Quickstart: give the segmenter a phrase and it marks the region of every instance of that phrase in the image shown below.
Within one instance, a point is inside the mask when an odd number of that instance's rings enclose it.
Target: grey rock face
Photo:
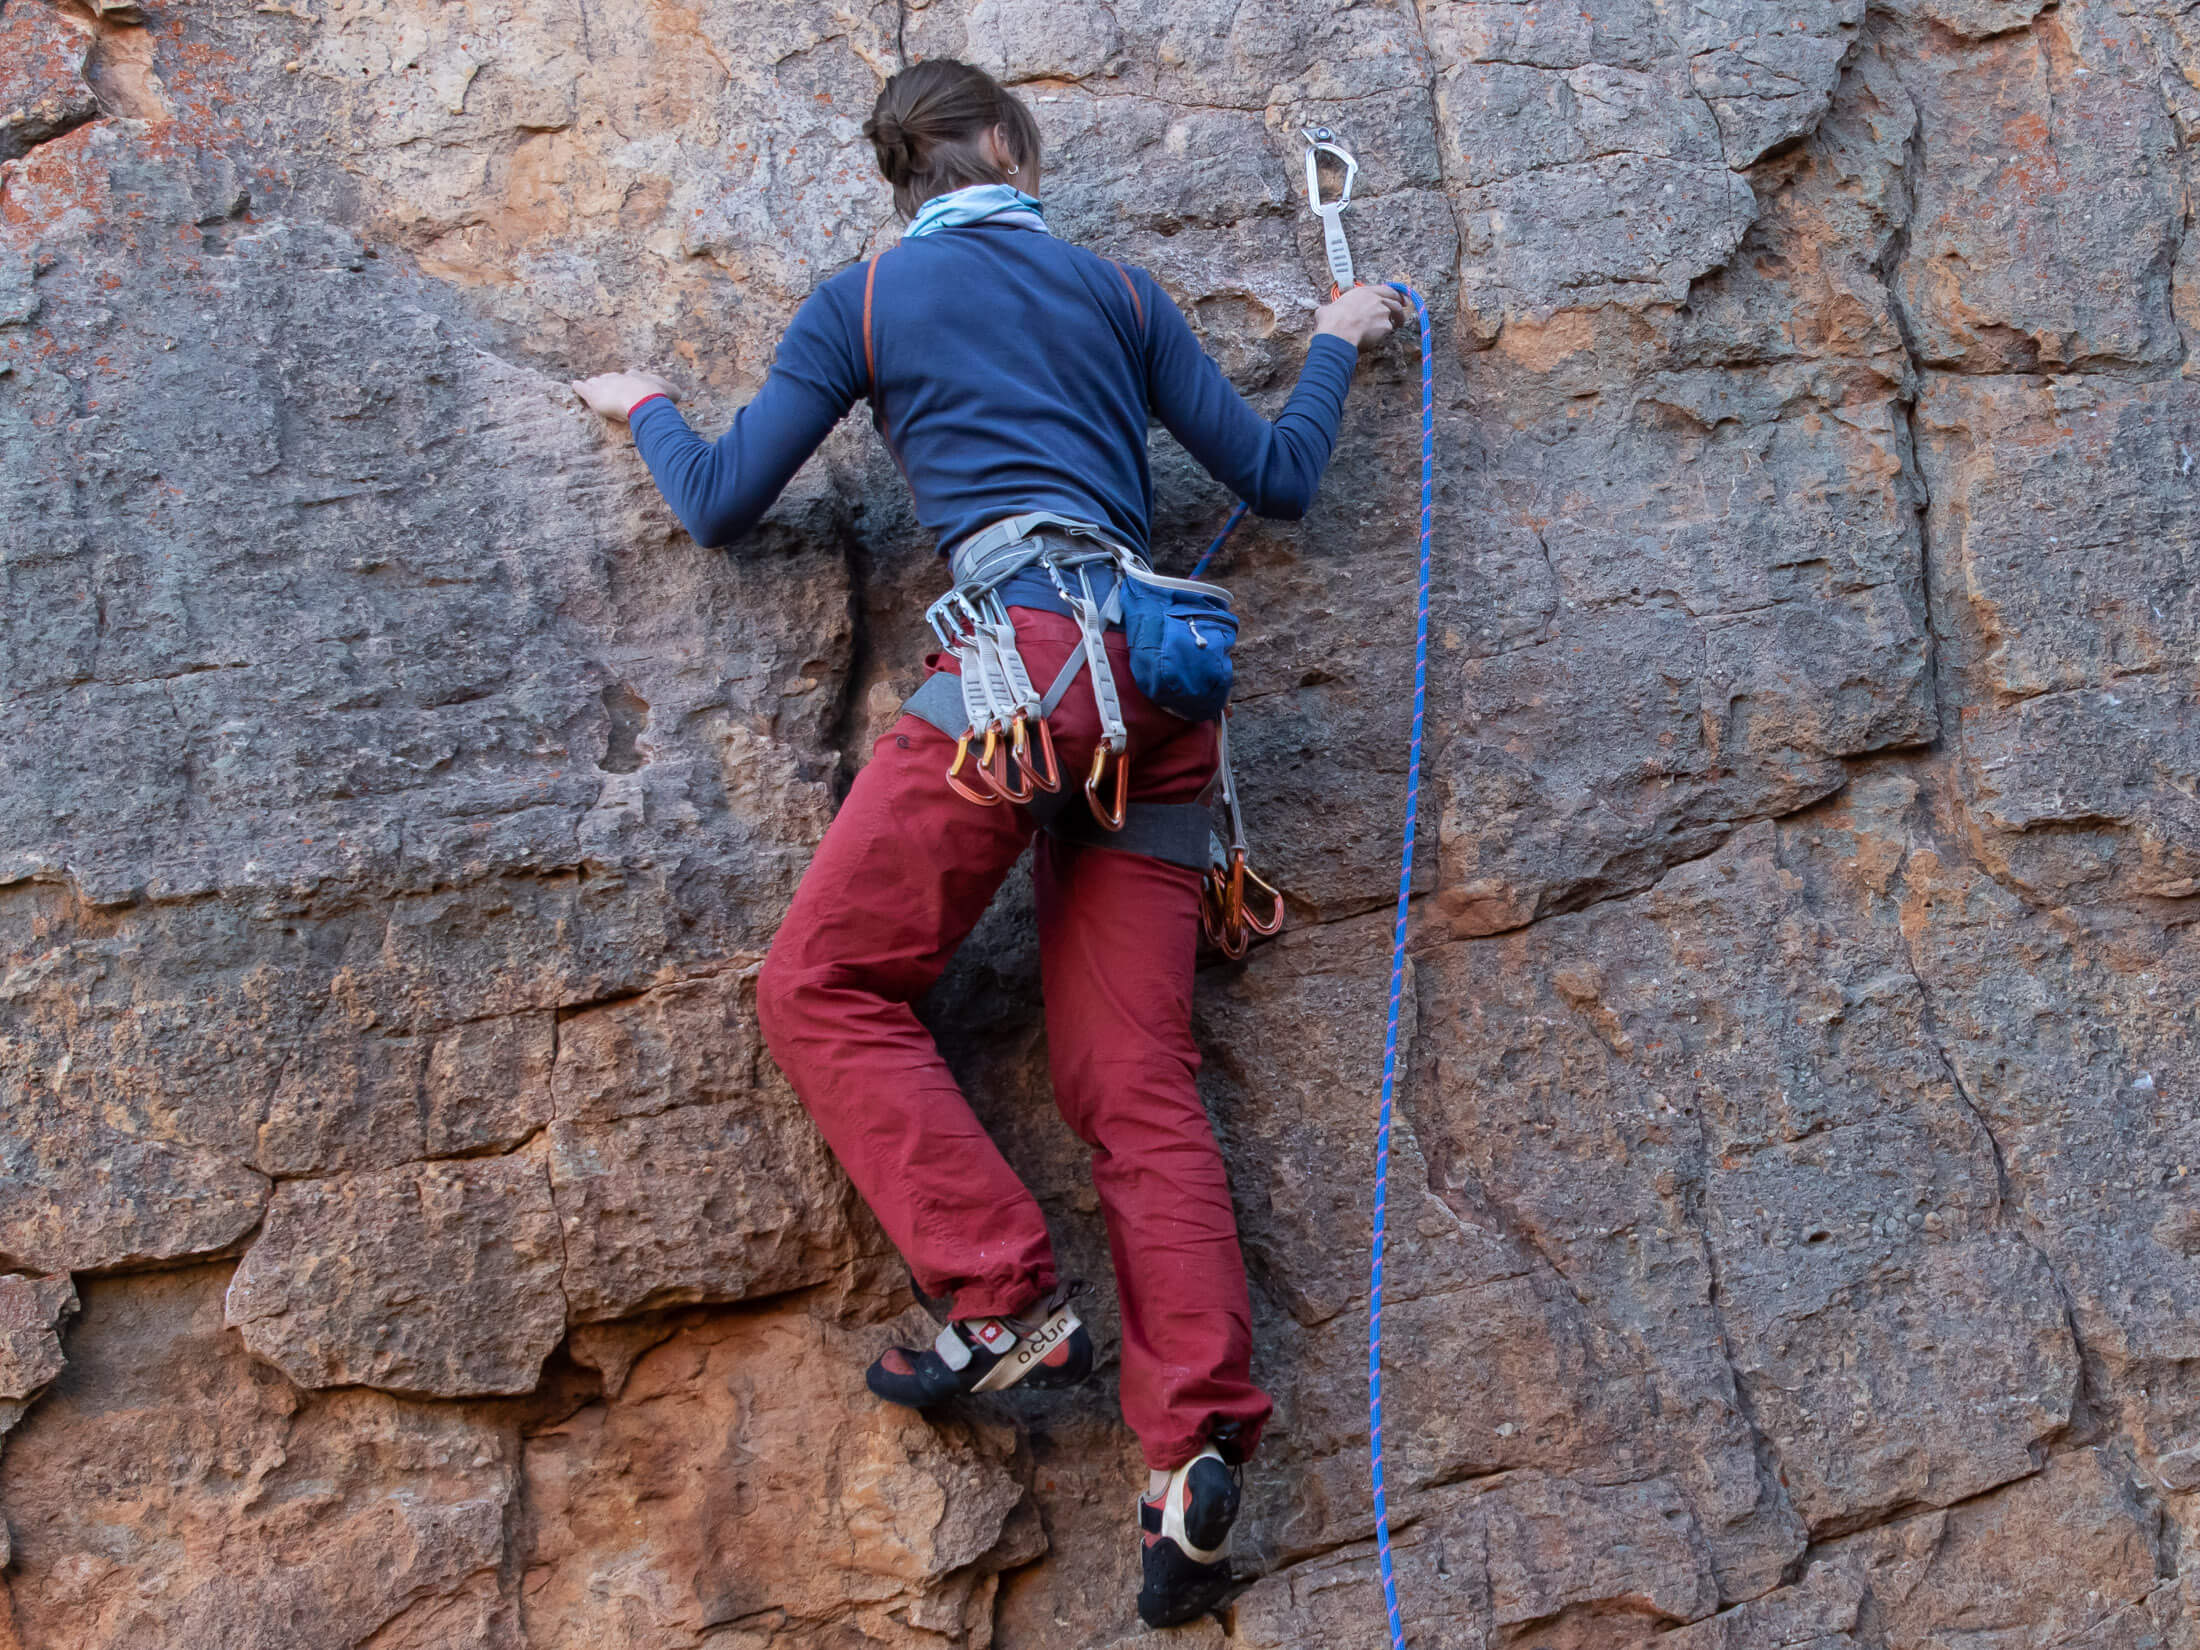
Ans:
[[[79,1303],[69,1277],[0,1277],[0,1405],[15,1405],[36,1395],[64,1366],[59,1337],[63,1320],[75,1314]]]
[[[843,787],[919,679],[938,567],[882,444],[849,420],[749,544],[706,553],[678,532],[626,443],[573,405],[567,378],[628,362],[672,375],[700,427],[724,426],[809,290],[896,233],[859,127],[883,75],[920,56],[963,55],[1015,82],[1041,123],[1055,229],[1153,271],[1242,390],[1280,404],[1327,284],[1295,133],[1331,124],[1364,162],[1349,223],[1363,272],[1412,279],[1435,321],[1438,443],[1426,773],[1391,1185],[1386,1474],[1410,1642],[1475,1650],[2190,1649],[2200,1631],[2191,1536],[2200,1464],[2200,1181],[2193,453],[2189,138],[2200,128],[2200,35],[2183,12],[2086,0],[1305,4],[1305,0],[532,6],[0,1],[0,1481],[0,1646],[481,1650],[1132,1645],[1136,1555],[1113,1382],[920,1420],[869,1403],[862,1365],[922,1329],[891,1254],[759,1044],[749,983]],[[1234,1545],[1243,1592],[1183,1643],[1328,1649],[1384,1643],[1365,1432],[1368,1201],[1411,675],[1419,363],[1407,338],[1364,358],[1322,500],[1302,524],[1249,523],[1218,564],[1246,619],[1234,729],[1259,864],[1291,897],[1285,936],[1202,977],[1197,1027],[1254,1283],[1258,1375],[1279,1403]],[[923,1009],[981,1113],[1037,1191],[1105,1349],[1118,1331],[1086,1153],[1050,1108],[1027,883],[1015,878]],[[1230,502],[1158,435],[1156,563],[1187,570]]]
[[[395,1391],[443,1396],[529,1392],[565,1326],[556,1220],[544,1166],[533,1153],[307,1181],[277,1189],[264,1227],[229,1286],[224,1313],[251,1349],[306,1387],[367,1384]]]

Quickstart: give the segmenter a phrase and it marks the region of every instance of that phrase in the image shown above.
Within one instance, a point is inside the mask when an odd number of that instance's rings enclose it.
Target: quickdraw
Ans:
[[[1310,210],[1322,221],[1325,253],[1332,280],[1331,298],[1357,284],[1349,245],[1340,218],[1349,204],[1358,166],[1355,158],[1326,126],[1302,128],[1305,145],[1305,173]],[[1320,160],[1325,153],[1340,162],[1345,170],[1339,193],[1333,201],[1324,202],[1321,195]]]
[[[973,595],[958,586],[928,610],[927,618],[945,648],[958,659],[967,724],[945,779],[957,795],[978,805],[1028,802],[1037,791],[1059,789],[1059,770],[1039,696],[1023,667],[1005,607],[987,593]],[[1032,758],[1034,725],[1042,760]],[[973,739],[982,741],[974,763],[970,749]],[[976,786],[961,777],[967,767]]]
[[[1201,923],[1210,943],[1233,961],[1246,955],[1254,938],[1272,936],[1281,930],[1286,910],[1282,893],[1248,867],[1248,847],[1229,749],[1227,709],[1217,725],[1217,784],[1232,830],[1228,845],[1215,840],[1213,858],[1201,885]],[[1246,902],[1248,884],[1268,897],[1269,911],[1257,915]]]
[[[1237,794],[1228,743],[1228,715],[1218,723],[1218,781],[1233,835],[1226,851],[1218,855],[1203,879],[1201,905],[1202,925],[1211,943],[1233,960],[1245,956],[1254,935],[1271,936],[1280,931],[1285,915],[1283,894],[1249,869],[1242,814]],[[1270,910],[1264,915],[1254,913],[1245,902],[1248,882],[1268,897]]]

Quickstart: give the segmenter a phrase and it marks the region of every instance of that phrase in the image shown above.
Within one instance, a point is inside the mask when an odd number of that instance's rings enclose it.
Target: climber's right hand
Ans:
[[[676,402],[679,398],[672,386],[661,378],[647,372],[608,372],[569,382],[570,386],[592,410],[608,418],[624,421],[634,406],[650,396],[662,395]]]
[[[1361,350],[1381,342],[1404,320],[1407,301],[1392,287],[1381,284],[1359,284],[1316,310],[1315,332],[1337,335]]]

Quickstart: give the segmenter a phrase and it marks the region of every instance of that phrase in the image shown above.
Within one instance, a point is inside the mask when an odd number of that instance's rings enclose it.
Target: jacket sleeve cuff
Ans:
[[[1327,350],[1336,357],[1349,377],[1356,367],[1359,353],[1356,347],[1335,333],[1316,333],[1310,342],[1308,356],[1310,361],[1318,351]]]
[[[662,392],[654,392],[631,404],[627,411],[627,418],[630,425],[636,413],[654,401],[665,401],[670,404],[670,398]]]

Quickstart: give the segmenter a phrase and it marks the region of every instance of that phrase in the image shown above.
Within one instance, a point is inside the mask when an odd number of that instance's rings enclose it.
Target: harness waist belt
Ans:
[[[953,586],[968,593],[995,588],[1006,579],[1043,559],[1054,540],[1088,540],[1092,553],[1067,559],[1113,561],[1132,554],[1093,524],[1050,512],[1030,512],[998,521],[954,546],[948,554]],[[1060,547],[1052,559],[1064,561]]]

